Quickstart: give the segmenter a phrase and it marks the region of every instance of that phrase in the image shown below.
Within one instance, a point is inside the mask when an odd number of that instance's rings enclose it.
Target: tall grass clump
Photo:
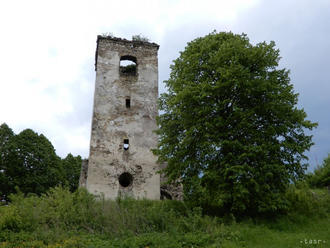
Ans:
[[[291,185],[286,193],[286,197],[289,201],[288,214],[293,214],[308,217],[327,217],[330,213],[330,195],[327,189],[312,189],[304,182],[301,183],[296,185],[297,186]]]
[[[211,218],[203,218],[201,209],[197,208],[191,210],[182,202],[170,201],[135,200],[130,198],[113,200],[106,200],[102,197],[96,197],[90,194],[84,189],[80,189],[73,193],[67,189],[58,187],[52,189],[46,194],[39,197],[35,195],[30,195],[26,197],[21,193],[11,196],[11,203],[7,206],[0,207],[0,230],[6,230],[14,232],[24,231],[29,232],[33,232],[39,230],[44,230],[81,231],[115,236],[129,234],[138,234],[152,232],[185,232],[203,230],[207,229]]]
[[[41,241],[46,246],[50,244],[58,243],[60,247],[67,247],[60,245],[66,240],[75,240],[77,236],[81,243],[87,244],[92,241],[92,246],[85,247],[97,247],[94,242],[106,243],[107,245],[99,247],[144,247],[152,245],[159,247],[168,247],[162,245],[168,243],[170,247],[176,247],[170,244],[183,244],[177,247],[186,247],[185,243],[195,247],[209,247],[214,243],[218,243],[226,239],[237,238],[237,234],[229,231],[223,225],[219,225],[219,218],[203,216],[201,208],[190,208],[183,202],[175,201],[135,200],[130,198],[113,200],[106,200],[102,197],[97,197],[90,194],[84,189],[80,189],[72,193],[67,188],[58,187],[51,189],[48,193],[41,196],[31,195],[25,196],[20,193],[11,196],[11,201],[9,205],[0,207],[0,244],[17,244],[17,247],[24,247],[21,243],[31,244],[36,241]]]
[[[271,229],[275,229],[279,231],[292,231],[300,228],[304,226],[312,225],[320,220],[325,219],[329,219],[330,215],[330,196],[329,192],[325,189],[311,189],[305,181],[297,183],[295,186],[294,184],[290,185],[286,192],[285,197],[287,201],[287,206],[286,211],[284,211],[275,216],[269,216],[266,218],[258,218],[254,219],[254,223],[258,225],[265,225]]]

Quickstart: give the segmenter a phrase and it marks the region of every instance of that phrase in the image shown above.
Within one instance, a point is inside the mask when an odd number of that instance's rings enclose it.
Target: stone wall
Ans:
[[[102,194],[107,198],[113,199],[119,196],[125,195],[139,198],[160,199],[160,177],[157,172],[159,168],[156,157],[150,151],[157,146],[157,136],[153,131],[157,129],[156,118],[158,111],[157,107],[158,89],[158,62],[157,53],[159,46],[153,43],[129,41],[122,39],[99,36],[97,42],[96,61],[95,65],[96,77],[90,148],[86,185],[87,190],[94,194]],[[137,63],[135,73],[123,73],[120,67],[121,58],[127,58]],[[130,106],[126,106],[129,98]]]
[[[183,187],[179,180],[173,183],[167,183],[168,179],[165,175],[161,173],[160,176],[160,185],[161,199],[179,200],[183,200]],[[160,170],[164,169],[167,165],[168,164],[164,163],[160,165]]]

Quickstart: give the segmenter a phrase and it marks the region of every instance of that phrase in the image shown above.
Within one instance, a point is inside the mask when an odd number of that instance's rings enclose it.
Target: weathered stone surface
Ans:
[[[87,190],[94,194],[104,194],[105,198],[113,199],[119,196],[126,195],[138,198],[160,199],[160,176],[157,172],[159,168],[156,157],[150,151],[157,146],[157,136],[153,131],[157,129],[156,123],[158,90],[158,62],[157,53],[159,46],[153,43],[128,41],[116,38],[103,37],[99,36],[97,42],[96,61],[95,65],[96,75],[94,102],[89,160],[88,165],[86,185]],[[120,71],[120,60],[124,57],[134,59],[137,65],[135,74],[125,74]],[[125,147],[124,142],[129,142],[129,148],[125,151]],[[127,107],[126,99],[130,99],[130,107]],[[80,186],[85,186],[82,178]]]
[[[160,185],[161,199],[181,200],[183,200],[183,189],[182,185],[179,181],[172,183],[167,183],[168,179],[164,174],[160,174]],[[164,169],[167,165],[168,164],[164,163],[160,165],[160,170]]]
[[[81,170],[79,182],[79,187],[86,187],[87,176],[88,166],[88,159],[83,159],[82,161],[82,165]]]

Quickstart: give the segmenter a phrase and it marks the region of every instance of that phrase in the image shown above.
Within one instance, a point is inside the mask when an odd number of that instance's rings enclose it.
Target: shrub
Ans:
[[[330,213],[330,196],[326,190],[318,190],[318,191],[308,188],[307,186],[298,188],[293,185],[290,186],[286,193],[286,197],[289,203],[288,212],[290,214],[305,216],[327,216],[328,213]]]
[[[330,153],[324,160],[322,165],[317,167],[314,171],[314,172],[310,174],[307,176],[307,180],[311,187],[319,187],[317,188],[326,187],[330,187]]]
[[[145,42],[149,42],[149,38],[147,38],[147,37],[140,34],[136,35],[133,35],[132,37],[132,41],[138,41]]]
[[[22,228],[23,224],[22,217],[21,217],[17,208],[18,207],[13,206],[9,207],[10,206],[4,206],[0,208],[0,231],[2,230],[6,230],[13,231],[15,232],[20,230]]]

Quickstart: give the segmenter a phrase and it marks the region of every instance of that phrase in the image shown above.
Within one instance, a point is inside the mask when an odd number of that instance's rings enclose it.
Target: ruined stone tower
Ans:
[[[157,147],[157,136],[153,131],[157,129],[156,123],[158,90],[158,61],[157,54],[159,46],[154,43],[134,41],[110,37],[98,36],[95,62],[96,78],[89,161],[86,182],[86,187],[89,192],[95,194],[104,194],[105,198],[111,199],[125,195],[138,198],[160,199],[160,177],[157,172],[159,168],[156,162],[157,158],[152,154],[151,149]]]

